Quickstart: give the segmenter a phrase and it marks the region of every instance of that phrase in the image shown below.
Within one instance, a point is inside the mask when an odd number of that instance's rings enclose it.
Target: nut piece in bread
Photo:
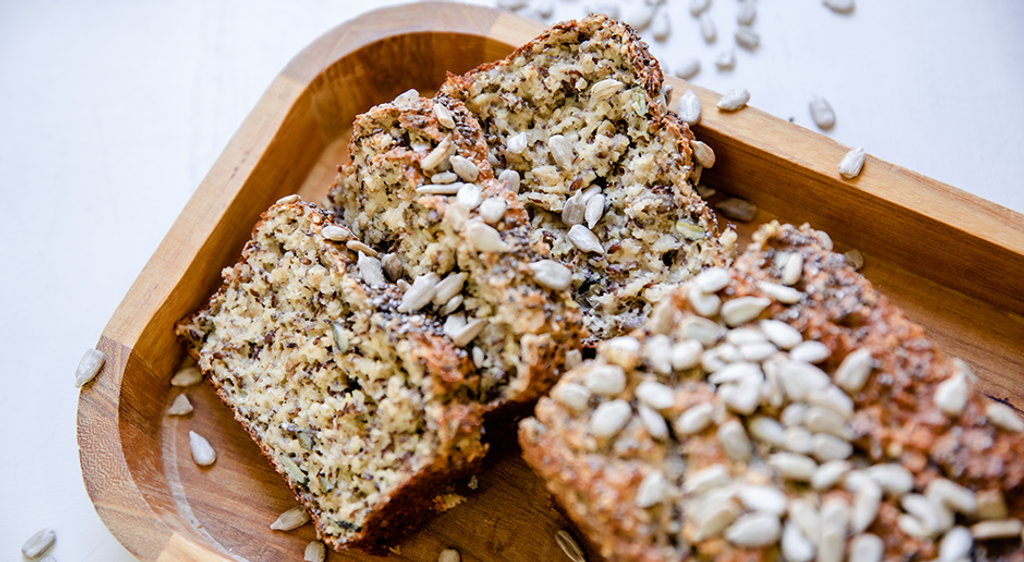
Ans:
[[[531,215],[531,240],[551,245],[551,257],[572,269],[572,294],[583,309],[591,344],[638,328],[666,292],[708,266],[725,266],[735,253],[735,231],[719,233],[714,214],[696,192],[690,177],[694,166],[689,143],[694,139],[687,125],[665,109],[660,67],[633,29],[601,15],[559,24],[498,62],[484,65],[462,75],[450,75],[440,91],[463,101],[482,126],[492,166],[499,171],[513,170],[521,177],[519,197]]]
[[[709,270],[671,294],[642,330],[599,346],[597,358],[569,372],[537,406],[535,416],[521,422],[519,435],[525,458],[572,519],[608,560],[792,560],[878,560],[941,559],[1016,560],[1023,556],[1020,519],[1024,514],[1024,424],[1017,412],[973,390],[974,377],[964,362],[949,358],[839,254],[833,253],[827,236],[810,228],[771,223],[758,229],[750,246],[729,270]]]

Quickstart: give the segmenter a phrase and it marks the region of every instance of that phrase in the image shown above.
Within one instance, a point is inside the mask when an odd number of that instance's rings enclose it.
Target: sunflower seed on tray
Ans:
[[[304,562],[323,562],[325,559],[326,553],[324,544],[318,541],[312,541],[307,546],[304,552]],[[440,107],[442,106],[436,105],[434,107]]]
[[[203,379],[200,370],[195,366],[188,366],[178,371],[171,379],[171,385],[178,387],[186,387],[194,385],[198,383]]]
[[[75,387],[80,387],[95,378],[102,369],[105,362],[105,356],[101,351],[94,349],[90,349],[85,352],[76,369],[75,380]]]
[[[758,212],[758,207],[750,202],[739,198],[731,197],[716,203],[715,208],[728,218],[744,222],[752,221],[756,216]]]
[[[851,249],[844,254],[844,257],[847,264],[855,270],[860,270],[864,265],[864,258],[860,251],[856,249]]]
[[[680,98],[678,104],[677,112],[680,119],[691,126],[695,126],[700,122],[701,116],[701,102],[692,89],[687,89]]]
[[[723,95],[717,104],[718,109],[728,111],[735,111],[745,107],[751,97],[750,92],[745,88],[740,87],[732,90]]]
[[[558,530],[555,535],[555,541],[566,556],[573,562],[585,562],[586,558],[582,549],[571,535],[566,530]]]
[[[702,141],[695,140],[690,143],[694,158],[703,168],[708,169],[712,168],[716,161],[715,153],[711,147]]]
[[[842,159],[838,165],[839,174],[846,179],[852,179],[856,177],[861,173],[865,158],[865,152],[863,147],[856,147],[848,152]]]
[[[167,411],[167,415],[174,416],[184,416],[193,411],[193,407],[185,394],[179,394],[175,399]]]
[[[192,457],[196,464],[202,467],[211,466],[216,460],[216,453],[208,441],[204,438],[193,431],[189,431],[189,443]]]
[[[279,516],[270,526],[271,530],[289,531],[293,530],[305,524],[310,521],[310,515],[302,505],[297,505],[281,513]]]

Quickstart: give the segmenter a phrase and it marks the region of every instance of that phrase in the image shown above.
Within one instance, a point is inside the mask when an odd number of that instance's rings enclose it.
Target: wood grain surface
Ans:
[[[280,197],[294,192],[319,202],[344,155],[348,129],[355,115],[410,88],[433,92],[448,71],[460,72],[503,56],[541,31],[538,23],[492,9],[447,3],[423,3],[373,12],[334,28],[300,53],[275,80],[214,165],[105,328],[98,346],[108,357],[102,374],[81,392],[78,418],[80,455],[85,484],[99,514],[115,536],[141,561],[298,560],[306,544],[315,538],[311,525],[288,533],[270,531],[269,524],[296,500],[207,384],[185,389],[196,412],[178,419],[163,413],[180,391],[168,385],[184,351],[173,335],[173,323],[200,306],[220,282],[219,271],[236,260],[260,213]],[[863,174],[853,182],[840,179],[834,168],[847,149],[827,138],[750,108],[726,115],[713,108],[718,94],[694,87],[706,110],[695,135],[714,146],[719,162],[703,176],[707,185],[754,201],[763,209],[753,224],[737,225],[744,239],[763,220],[806,222],[831,233],[839,250],[855,247],[867,257],[864,273],[950,353],[964,357],[982,377],[982,389],[1020,406],[1024,401],[1020,365],[1024,364],[1024,216],[869,156]],[[494,443],[475,491],[460,483],[456,490],[467,502],[430,518],[420,531],[406,538],[391,559],[433,561],[442,547],[458,547],[464,560],[559,560],[562,556],[552,537],[557,529],[572,528],[549,501],[542,485],[522,462],[510,428],[488,428]],[[188,452],[188,431],[206,436],[219,455],[211,468],[196,467]],[[360,553],[331,553],[327,560],[371,560]],[[671,78],[677,97],[689,85]]]

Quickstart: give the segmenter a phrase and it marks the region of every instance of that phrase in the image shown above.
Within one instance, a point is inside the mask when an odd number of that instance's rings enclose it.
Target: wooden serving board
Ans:
[[[410,88],[433,92],[449,71],[458,73],[501,57],[543,30],[542,24],[488,8],[447,3],[422,3],[376,11],[338,26],[307,47],[277,77],[212,168],[107,325],[97,346],[108,358],[101,375],[80,393],[78,436],[84,481],[100,517],[126,548],[143,561],[299,560],[315,533],[310,525],[288,533],[271,531],[268,524],[295,502],[286,486],[205,383],[187,390],[196,412],[180,419],[163,415],[178,392],[168,382],[184,354],[172,331],[175,322],[200,306],[219,284],[221,268],[235,262],[260,213],[282,196],[298,192],[305,200],[320,201],[344,156],[348,127],[359,113]],[[963,356],[982,378],[982,389],[1019,407],[1024,401],[1024,216],[961,191],[869,156],[861,176],[849,182],[839,178],[835,167],[848,148],[818,134],[751,108],[727,115],[714,109],[719,95],[670,78],[677,97],[689,86],[698,93],[706,110],[695,134],[715,148],[718,163],[703,175],[707,185],[754,201],[762,210],[754,224],[738,225],[743,238],[766,219],[809,223],[830,233],[840,251],[854,246],[866,256],[865,274],[951,354]],[[392,560],[434,561],[442,547],[456,547],[464,560],[563,560],[553,533],[572,527],[553,507],[539,482],[520,459],[512,431],[498,432],[476,490],[456,489],[469,500],[430,519],[420,531],[406,538]],[[188,453],[188,430],[207,436],[219,455],[215,465],[205,470],[195,466]],[[364,554],[330,552],[327,560],[370,560]]]

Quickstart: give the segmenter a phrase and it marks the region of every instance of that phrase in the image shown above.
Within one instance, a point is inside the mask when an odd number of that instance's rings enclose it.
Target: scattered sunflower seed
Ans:
[[[853,268],[855,270],[860,270],[864,265],[864,258],[860,251],[856,249],[851,249],[844,254],[846,264]]]
[[[655,470],[647,475],[643,480],[638,487],[635,499],[636,507],[645,508],[651,507],[660,503],[666,499],[666,493],[670,485],[660,470]]]
[[[198,367],[194,366],[188,366],[177,372],[171,379],[170,384],[176,387],[186,387],[194,385],[198,383],[202,380],[202,375]]]
[[[717,29],[709,13],[705,12],[699,16],[699,20],[701,28],[701,34],[706,43],[713,43],[717,37]]]
[[[747,105],[751,97],[750,92],[745,88],[740,87],[729,91],[717,102],[717,107],[722,110],[729,111],[734,111],[742,108]]]
[[[403,108],[407,107],[419,99],[419,92],[415,89],[409,89],[396,97],[393,102],[394,105],[399,108]]]
[[[555,540],[562,551],[572,562],[586,562],[586,558],[582,549],[571,535],[566,530],[558,530],[555,535]]]
[[[662,8],[657,10],[652,22],[651,35],[658,41],[665,41],[669,36],[671,32],[671,23],[666,9]]]
[[[936,405],[948,416],[955,417],[960,415],[965,407],[969,389],[966,376],[962,372],[958,372],[937,385],[933,395],[933,399]]]
[[[373,287],[383,286],[387,283],[380,260],[368,256],[362,252],[358,253],[357,265],[360,276],[364,282]]]
[[[567,235],[570,242],[579,250],[585,252],[592,252],[600,254],[604,254],[604,249],[596,235],[588,228],[580,223],[571,227]]]
[[[751,26],[756,18],[756,2],[753,0],[747,0],[742,2],[737,13],[737,21],[740,25],[747,26]]]
[[[398,307],[398,312],[415,312],[428,305],[433,299],[436,293],[436,286],[439,281],[437,275],[431,272],[417,277],[411,286],[406,290]]]
[[[432,184],[438,185],[445,184],[450,184],[457,181],[458,177],[454,172],[448,171],[433,174],[430,178]]]
[[[710,4],[710,0],[690,0],[689,7],[690,13],[695,17],[699,16],[709,8]]]
[[[521,154],[527,148],[528,142],[528,137],[525,131],[512,136],[507,139],[506,144],[508,151],[514,154]]]
[[[37,558],[43,554],[52,547],[56,539],[55,531],[51,529],[42,529],[30,537],[21,547],[21,552],[26,558],[33,559]]]
[[[98,375],[102,368],[105,362],[105,356],[101,351],[94,349],[90,349],[85,352],[76,369],[75,378],[75,388],[80,387],[90,381]]]
[[[298,505],[281,513],[277,519],[270,525],[270,529],[282,531],[291,531],[305,524],[310,521],[310,515],[302,505]]]
[[[204,467],[212,465],[216,459],[216,453],[208,441],[204,438],[193,431],[189,431],[189,441],[191,453],[194,461],[197,465]]]
[[[701,198],[707,200],[714,196],[718,191],[704,184],[699,184],[695,187],[698,193]]]
[[[442,126],[446,128],[451,129],[455,127],[455,122],[448,108],[440,103],[435,103],[433,107],[433,113],[435,117]]]
[[[535,281],[542,286],[549,289],[559,291],[567,289],[569,287],[572,277],[572,272],[567,267],[553,260],[541,260],[528,265],[533,273]]]
[[[852,12],[855,6],[855,0],[823,0],[823,4],[835,12],[842,13],[847,13]]]
[[[460,562],[461,558],[459,553],[456,549],[450,548],[444,548],[439,554],[438,558],[438,562]]]
[[[685,238],[689,240],[702,240],[705,236],[705,231],[701,226],[692,224],[682,219],[676,222],[676,230]]]
[[[728,218],[744,222],[752,221],[757,215],[759,207],[748,201],[740,198],[730,197],[715,204],[715,208]]]
[[[172,403],[172,404],[167,411],[167,415],[176,416],[184,416],[193,411],[193,407],[185,394],[179,394]]]
[[[1022,532],[1022,521],[1018,519],[1006,519],[1002,520],[994,520],[984,521],[977,523],[970,528],[972,535],[975,540],[984,540],[1020,537]]]
[[[838,165],[839,174],[846,179],[852,179],[858,176],[861,172],[865,159],[865,151],[863,147],[856,147],[848,152],[842,159]]]
[[[736,55],[734,49],[730,48],[720,53],[715,60],[716,67],[720,70],[730,70],[734,68],[736,64]]]
[[[1016,433],[1024,432],[1024,420],[1010,407],[1005,404],[998,402],[990,402],[986,407],[985,414],[991,423],[1007,432]]]
[[[739,45],[745,49],[752,51],[756,49],[759,45],[760,37],[754,30],[747,26],[741,25],[735,33],[735,39],[738,45]]]
[[[676,76],[685,80],[688,80],[694,76],[700,71],[701,65],[700,60],[695,57],[687,57],[676,67],[675,72]]]
[[[691,89],[687,89],[680,98],[677,107],[677,112],[681,120],[691,126],[695,126],[700,122],[701,114],[701,101]]]
[[[716,161],[716,157],[712,147],[701,141],[695,140],[690,142],[694,158],[703,168],[708,169],[712,168]]]
[[[498,180],[506,183],[508,189],[513,193],[518,194],[520,186],[520,175],[515,170],[507,169],[499,174]]]
[[[448,275],[435,286],[435,294],[433,298],[433,303],[439,305],[444,304],[461,292],[468,275],[465,271]]]
[[[812,95],[809,105],[810,111],[813,120],[818,127],[824,130],[831,128],[835,122],[835,114],[833,109],[826,99],[816,95]]]
[[[303,562],[322,562],[325,560],[326,552],[324,544],[318,541],[311,541],[306,547],[304,554]],[[444,107],[439,105],[435,105],[435,109],[438,107]]]

